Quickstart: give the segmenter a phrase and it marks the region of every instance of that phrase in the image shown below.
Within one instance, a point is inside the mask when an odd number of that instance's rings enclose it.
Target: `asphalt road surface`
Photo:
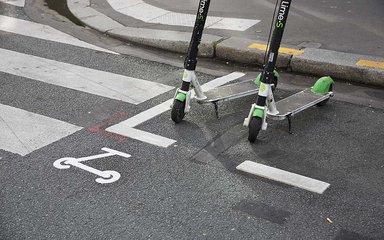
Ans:
[[[338,239],[384,239],[384,194],[384,157],[384,107],[383,90],[337,81],[334,87],[336,96],[324,107],[314,107],[293,117],[293,134],[288,134],[286,122],[270,121],[268,130],[252,145],[247,140],[247,129],[241,125],[255,99],[251,96],[219,105],[220,119],[215,118],[213,105],[192,104],[192,110],[181,124],[171,122],[169,110],[156,115],[155,108],[173,97],[175,89],[180,85],[183,60],[181,56],[123,45],[75,25],[49,11],[30,16],[57,28],[60,33],[43,25],[29,25],[31,19],[25,15],[22,8],[0,3],[1,24],[0,35],[1,68],[0,73],[0,239]],[[245,161],[250,161],[300,175],[329,184],[328,188],[321,194],[246,173],[235,168]],[[258,70],[201,60],[197,74],[203,84],[234,71],[246,73],[240,80],[254,78]],[[275,98],[280,99],[312,84],[316,78],[283,73]],[[146,112],[152,117],[139,117],[141,122],[127,128],[131,137],[105,131],[110,127]],[[148,134],[155,140],[174,141],[168,148],[148,142]],[[57,160],[67,158],[67,169],[60,169]],[[110,149],[121,152],[112,156],[102,155]],[[76,41],[71,35],[89,43]],[[100,179],[112,182],[99,184]]]

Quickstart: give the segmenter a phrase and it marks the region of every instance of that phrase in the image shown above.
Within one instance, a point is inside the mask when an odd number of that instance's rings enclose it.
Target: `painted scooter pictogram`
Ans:
[[[59,169],[68,169],[72,166],[77,167],[81,169],[92,173],[100,177],[96,178],[95,181],[102,184],[111,183],[116,181],[121,177],[120,173],[111,170],[107,170],[103,171],[93,168],[82,163],[83,162],[96,159],[109,157],[118,155],[122,157],[127,158],[131,157],[131,155],[115,150],[109,148],[103,147],[105,148],[100,149],[106,152],[106,153],[86,157],[78,158],[66,157],[56,160],[53,164],[53,166]]]

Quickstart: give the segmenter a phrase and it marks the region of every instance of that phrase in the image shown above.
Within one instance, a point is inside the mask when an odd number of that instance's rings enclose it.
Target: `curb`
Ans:
[[[307,48],[302,55],[293,56],[291,63],[292,71],[300,73],[310,73],[314,75],[323,75],[326,73],[334,77],[359,83],[374,85],[384,87],[384,69],[357,65],[362,61],[367,61],[373,63],[382,63],[384,67],[384,59],[377,57],[339,52],[321,49],[317,49]]]
[[[384,87],[384,58],[313,48],[308,48],[300,49],[296,46],[283,46],[279,51],[279,55],[277,63],[277,67],[291,70],[292,72],[320,76],[331,76],[336,78],[354,82]],[[90,0],[67,0],[67,5],[70,11],[80,22],[89,27],[113,37],[126,41],[174,52],[185,54],[188,49],[191,33],[176,31],[141,28],[127,27],[121,24],[109,17],[93,9],[90,4]],[[259,41],[234,37],[227,39],[216,35],[204,34],[199,48],[199,56],[204,57],[216,57],[223,60],[255,65],[262,66],[264,62],[265,44]]]
[[[140,28],[127,27],[90,7],[90,0],[67,0],[67,5],[69,9],[76,18],[85,25],[98,31],[119,39],[161,49],[181,53],[186,53],[189,46],[189,42],[191,37],[191,33],[176,31],[161,30]],[[203,37],[199,47],[199,52],[198,56],[205,57],[215,57],[215,45],[222,40],[222,37],[206,34]]]
[[[264,63],[265,48],[264,50],[253,48],[248,47],[254,43],[266,46],[262,42],[253,40],[235,37],[230,38],[225,40],[219,43],[216,47],[216,57],[226,60],[231,61],[248,64],[255,64],[261,67]],[[276,68],[285,68],[285,69],[289,68],[292,55],[280,52],[276,64]],[[291,46],[285,46],[291,49],[295,48]]]
[[[169,51],[180,53],[186,53],[188,49],[191,36],[191,33],[173,31],[149,29],[141,28],[124,27],[122,28],[116,28],[112,30],[106,32],[106,34],[110,35],[119,39],[125,40],[147,46],[154,47]],[[199,46],[199,56],[204,57],[215,57],[215,44],[223,39],[217,36],[207,34],[203,36],[202,40]]]

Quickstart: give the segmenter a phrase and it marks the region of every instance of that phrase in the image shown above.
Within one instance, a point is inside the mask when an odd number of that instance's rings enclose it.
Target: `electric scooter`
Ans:
[[[328,102],[329,98],[333,96],[332,87],[334,82],[331,77],[323,77],[317,80],[315,84],[310,88],[305,89],[276,103],[275,103],[273,95],[273,87],[275,87],[276,75],[275,67],[279,50],[292,0],[280,0],[278,11],[275,10],[275,21],[273,33],[271,41],[268,44],[268,53],[264,70],[257,78],[256,80],[260,85],[257,98],[256,103],[252,104],[248,117],[244,121],[243,125],[249,127],[249,131],[248,140],[253,143],[256,140],[260,130],[267,130],[267,118],[278,120],[288,119],[289,131],[291,134],[291,117],[300,112],[314,105],[323,106]]]
[[[210,0],[200,0],[194,27],[186,58],[184,62],[184,70],[181,88],[177,89],[174,96],[174,100],[172,105],[171,118],[175,123],[180,123],[183,119],[186,113],[190,111],[192,98],[195,98],[200,104],[213,103],[214,105],[217,118],[218,118],[218,102],[239,98],[257,93],[258,87],[253,81],[249,80],[227,85],[209,90],[205,92],[202,89],[195,73],[197,63],[198,47],[201,41],[210,3]],[[190,89],[191,85],[192,85],[194,92]]]
[[[218,117],[217,102],[228,100],[247,96],[258,92],[256,103],[252,105],[248,116],[244,121],[243,125],[249,127],[249,134],[248,139],[251,143],[255,141],[261,129],[266,131],[267,127],[266,117],[277,120],[288,119],[289,127],[289,131],[291,134],[291,117],[300,112],[314,105],[323,106],[328,102],[329,98],[333,96],[332,87],[334,82],[331,77],[323,77],[317,80],[313,87],[302,91],[280,101],[275,103],[273,93],[279,80],[279,74],[275,69],[278,53],[283,35],[290,6],[292,0],[277,0],[276,9],[279,4],[277,15],[275,10],[273,18],[275,21],[272,38],[268,40],[264,69],[262,73],[258,75],[255,81],[246,81],[228,85],[205,92],[204,93],[195,74],[197,59],[198,48],[202,36],[210,2],[210,0],[200,0],[194,28],[184,65],[185,68],[182,80],[182,86],[176,90],[172,106],[171,117],[175,123],[180,123],[183,119],[186,113],[190,111],[190,103],[192,98],[195,97],[199,103],[207,103],[211,102],[215,105],[216,115]],[[193,96],[190,87],[192,84],[196,96]]]

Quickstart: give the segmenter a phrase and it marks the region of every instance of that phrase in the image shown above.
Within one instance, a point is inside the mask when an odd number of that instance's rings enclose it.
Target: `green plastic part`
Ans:
[[[256,78],[254,82],[257,86],[260,86],[261,82],[261,72]],[[277,81],[280,77],[280,75],[275,69],[273,73],[275,75],[273,76],[277,78]]]
[[[260,86],[261,82],[261,72],[256,78],[254,82],[257,86]]]
[[[332,90],[332,85],[334,82],[334,80],[329,76],[325,76],[327,77],[323,77],[317,80],[316,83],[312,86],[311,91],[314,93],[323,95],[326,94]]]
[[[274,75],[279,81],[280,75],[275,69],[274,71]]]
[[[186,98],[186,95],[183,93],[179,93],[177,94],[175,99],[180,100],[178,101],[184,102]]]
[[[253,112],[252,116],[255,117],[263,118],[264,116],[264,110],[256,108]]]

